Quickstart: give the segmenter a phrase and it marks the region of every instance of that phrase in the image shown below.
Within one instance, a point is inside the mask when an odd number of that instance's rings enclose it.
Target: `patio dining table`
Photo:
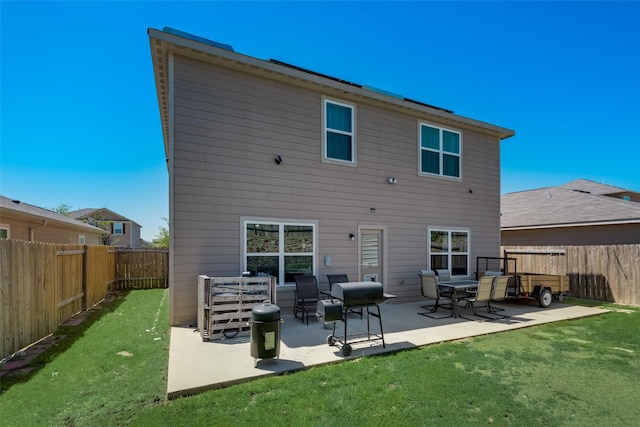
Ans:
[[[452,313],[450,317],[459,318],[459,300],[462,296],[466,296],[465,293],[468,289],[469,290],[477,289],[478,285],[478,281],[472,280],[458,280],[454,281],[448,281],[438,282],[438,286],[442,288],[446,288],[451,290],[452,296]]]

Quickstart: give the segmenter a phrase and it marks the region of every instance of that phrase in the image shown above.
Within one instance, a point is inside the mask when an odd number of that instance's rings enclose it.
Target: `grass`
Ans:
[[[94,425],[118,425],[129,424],[140,410],[165,400],[168,362],[168,329],[167,290],[134,291],[122,294],[113,302],[94,312],[79,326],[62,328],[56,333],[66,335],[60,347],[51,349],[32,362],[38,369],[36,373],[28,377],[15,379],[2,384],[3,393],[0,397],[0,425],[8,426],[54,425],[59,426]]]
[[[640,392],[640,310],[631,308],[588,318],[566,321],[356,360],[261,380],[165,402],[167,358],[166,290],[132,291],[111,309],[107,309],[67,350],[49,357],[44,367],[26,381],[9,387],[0,397],[0,422],[3,426],[44,425],[176,425],[195,424],[231,426],[251,425],[354,426],[479,425],[556,426],[635,425],[640,416],[636,399]],[[133,356],[117,354],[124,350]]]

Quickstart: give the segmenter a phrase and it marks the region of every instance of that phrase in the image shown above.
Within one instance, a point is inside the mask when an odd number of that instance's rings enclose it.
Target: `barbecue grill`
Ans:
[[[336,283],[332,285],[331,294],[331,299],[318,302],[317,316],[327,322],[342,320],[344,324],[344,335],[340,338],[336,336],[336,322],[333,326],[333,333],[327,337],[327,343],[331,346],[340,346],[343,356],[349,356],[353,350],[351,344],[358,342],[380,340],[385,349],[385,345],[379,304],[394,295],[384,294],[382,284],[378,282],[349,282],[347,283]],[[356,308],[366,308],[367,318],[367,332],[352,335],[348,335],[347,310]],[[371,333],[370,316],[376,317],[379,321],[380,335]],[[356,339],[355,341],[348,342],[349,338]]]

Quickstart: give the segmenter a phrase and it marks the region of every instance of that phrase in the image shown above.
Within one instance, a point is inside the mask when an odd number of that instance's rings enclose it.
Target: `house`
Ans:
[[[48,243],[100,245],[105,230],[101,229],[56,212],[2,196],[0,196],[0,238]]]
[[[141,233],[141,226],[137,223],[125,217],[106,208],[87,208],[70,212],[69,215],[76,219],[87,223],[92,224],[109,231],[105,239],[105,243],[111,246],[131,248],[137,248],[142,246]]]
[[[275,275],[277,282],[277,304],[285,311],[292,306],[295,274],[315,274],[322,288],[327,286],[326,274],[347,274],[350,280],[378,280],[387,292],[395,295],[397,303],[420,298],[418,269],[447,268],[455,278],[473,277],[476,256],[499,256],[500,141],[514,135],[513,131],[391,93],[332,77],[274,60],[263,60],[237,53],[229,46],[167,28],[148,30],[169,175],[170,255],[170,324],[193,324],[197,316],[197,275],[238,276],[244,272]]]
[[[501,238],[503,246],[601,245],[630,244],[640,244],[640,193],[586,180],[580,179],[560,186],[543,188],[506,194],[501,197]]]

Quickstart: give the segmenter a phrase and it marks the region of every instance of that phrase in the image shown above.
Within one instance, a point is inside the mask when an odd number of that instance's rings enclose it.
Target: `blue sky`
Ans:
[[[104,206],[143,225],[142,237],[151,241],[168,215],[168,179],[147,32],[147,28],[171,27],[233,46],[236,51],[262,59],[273,58],[339,78],[384,89],[470,117],[515,130],[517,135],[502,142],[502,193],[558,185],[581,178],[640,191],[640,2],[168,2],[55,2],[1,1],[0,6],[1,73],[0,194],[49,209],[65,203],[75,209]]]

